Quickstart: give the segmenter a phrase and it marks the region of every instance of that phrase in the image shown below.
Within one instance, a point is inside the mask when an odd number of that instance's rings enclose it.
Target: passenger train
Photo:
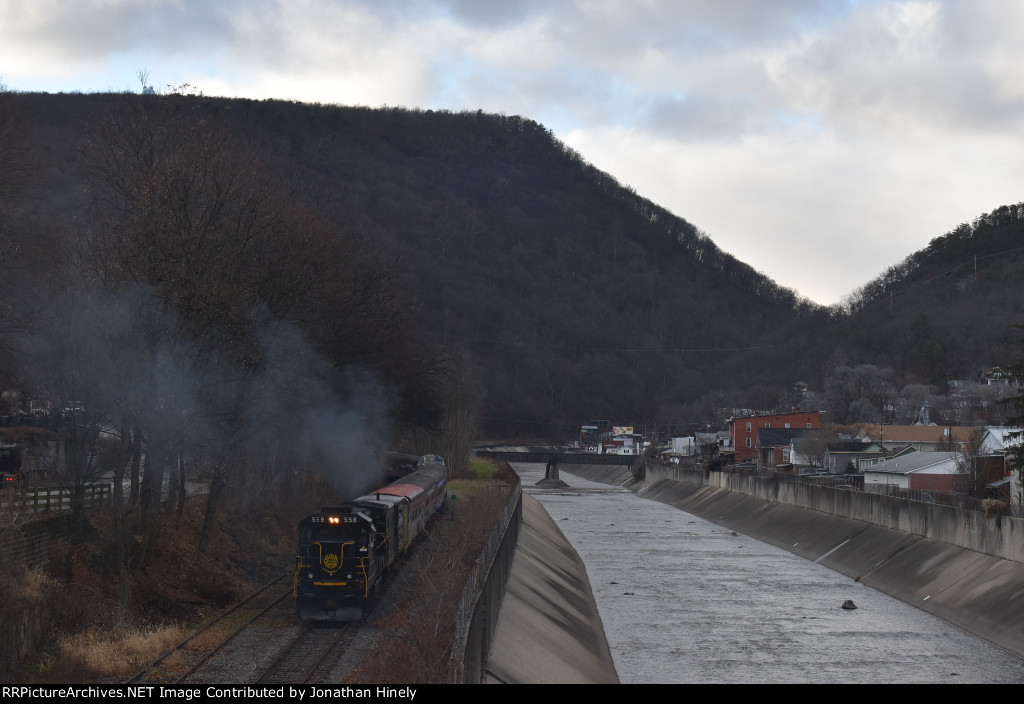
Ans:
[[[446,499],[447,469],[443,459],[436,455],[424,455],[418,459],[416,469],[409,474],[379,489],[338,506],[326,507],[300,521],[294,587],[298,617],[304,620],[331,621],[348,621],[362,619],[365,600],[378,589],[386,572],[410,546],[432,517],[443,505]]]

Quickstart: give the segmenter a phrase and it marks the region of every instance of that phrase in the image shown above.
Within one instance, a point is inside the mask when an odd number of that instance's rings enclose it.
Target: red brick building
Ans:
[[[821,411],[811,411],[801,412],[745,416],[731,419],[728,426],[730,441],[735,451],[735,462],[753,461],[757,456],[756,442],[758,430],[764,428],[795,429],[801,428],[808,429],[822,428]]]

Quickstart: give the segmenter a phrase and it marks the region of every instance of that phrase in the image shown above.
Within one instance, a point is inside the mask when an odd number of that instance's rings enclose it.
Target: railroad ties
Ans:
[[[336,665],[340,657],[349,646],[359,629],[354,624],[310,623],[266,669],[257,679],[255,683],[266,684],[292,684],[322,681]]]
[[[272,581],[207,623],[130,678],[125,683],[176,684],[230,681],[252,683],[296,684],[326,682],[358,633],[362,623],[356,622],[343,624],[328,622],[302,624],[295,618],[289,572]],[[375,607],[377,599],[368,601],[369,608]]]

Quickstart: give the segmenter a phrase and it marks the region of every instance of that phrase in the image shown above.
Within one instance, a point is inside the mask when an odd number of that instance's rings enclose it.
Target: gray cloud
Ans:
[[[441,11],[449,13],[455,18],[471,25],[492,28],[518,24],[530,16],[557,8],[558,4],[540,0],[512,0],[490,3],[477,0],[435,0],[433,5]]]
[[[783,116],[771,113],[756,97],[742,94],[730,95],[725,93],[706,95],[698,93],[685,96],[664,96],[654,100],[642,124],[657,133],[679,140],[723,140],[732,141],[750,133],[760,133],[774,128],[773,123],[783,120]]]
[[[135,83],[134,75],[111,75],[127,66],[150,66],[156,85],[188,83],[208,93],[356,104],[482,110],[524,115],[547,125],[596,165],[706,230],[723,247],[775,277],[793,275],[785,259],[770,264],[757,243],[771,242],[775,253],[788,243],[807,254],[802,270],[827,271],[814,297],[835,299],[882,269],[962,221],[1020,197],[1018,164],[1024,159],[1024,5],[1003,0],[729,0],[486,2],[474,0],[274,0],[37,2],[0,4],[0,74],[12,88],[30,90],[65,77],[60,89],[98,89]],[[850,271],[851,256],[833,257],[842,247],[857,253],[869,241],[877,271]],[[830,247],[820,247],[819,223],[828,221]]]
[[[967,132],[990,132],[994,127],[1019,125],[1021,101],[1024,96],[1024,74],[1017,68],[1016,89],[1005,90],[1004,85],[1015,81],[1005,71],[1024,60],[1024,51],[1011,35],[1024,29],[1024,16],[1004,3],[909,3],[865,4],[845,20],[821,32],[801,51],[794,51],[786,58],[784,78],[805,91],[807,109],[816,109],[837,128],[859,133],[881,129],[920,129],[926,127]],[[978,25],[988,27],[986,32],[978,32]],[[996,21],[1009,22],[1002,26],[993,26]]]
[[[176,54],[199,51],[224,44],[231,44],[238,39],[238,28],[232,14],[239,8],[233,3],[143,3],[139,2],[105,3],[86,2],[61,3],[60,11],[44,16],[15,16],[12,21],[24,34],[21,39],[45,45],[70,57],[92,59],[104,58],[114,53],[143,48]],[[247,12],[260,12],[260,3],[243,5]]]

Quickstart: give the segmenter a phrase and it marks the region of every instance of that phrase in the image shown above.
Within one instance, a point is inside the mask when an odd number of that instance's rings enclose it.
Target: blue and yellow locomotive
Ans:
[[[303,620],[348,621],[362,618],[364,602],[379,586],[386,571],[409,547],[425,526],[429,518],[440,509],[446,498],[447,469],[442,458],[436,455],[424,455],[418,459],[416,470],[396,481],[375,491],[334,507],[326,507],[300,521],[294,588],[298,616]]]

